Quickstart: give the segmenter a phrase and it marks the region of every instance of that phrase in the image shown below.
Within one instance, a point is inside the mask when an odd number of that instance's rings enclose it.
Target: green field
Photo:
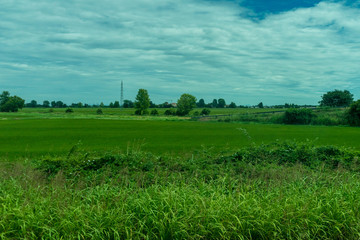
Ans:
[[[55,109],[51,113],[46,109],[24,109],[17,113],[0,113],[0,239],[360,239],[360,233],[360,127],[269,124],[209,121],[191,121],[189,117],[139,116],[132,115],[132,110],[104,109],[104,114],[98,116],[95,109],[77,109],[71,114],[65,114],[63,109]],[[212,114],[237,114],[246,109],[228,110],[220,109]],[[245,110],[252,114],[260,109]]]
[[[308,126],[264,124],[250,124],[214,122],[168,121],[151,120],[145,121],[123,120],[91,119],[30,119],[26,120],[6,120],[0,121],[0,155],[9,157],[20,156],[36,156],[48,154],[66,154],[72,146],[80,141],[84,150],[101,151],[125,150],[129,147],[140,147],[145,151],[156,153],[171,153],[190,152],[205,147],[212,147],[218,150],[233,150],[254,143],[266,143],[278,140],[286,140],[313,141],[319,145],[329,145],[348,146],[360,149],[360,128],[344,127]]]

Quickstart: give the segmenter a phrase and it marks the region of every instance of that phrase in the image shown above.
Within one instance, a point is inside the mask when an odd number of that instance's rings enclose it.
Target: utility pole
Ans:
[[[123,108],[123,81],[121,81],[121,89],[120,104],[120,108]]]

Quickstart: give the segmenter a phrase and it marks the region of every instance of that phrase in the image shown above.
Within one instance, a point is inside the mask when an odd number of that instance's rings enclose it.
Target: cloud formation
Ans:
[[[151,1],[147,0],[127,1],[106,0],[102,1],[63,1],[53,2],[42,0],[35,1],[21,0],[15,2],[3,0],[0,15],[0,90],[6,90],[30,100],[62,100],[69,103],[81,101],[89,103],[109,102],[118,99],[120,94],[120,82],[124,81],[126,99],[133,100],[139,87],[147,89],[153,102],[175,101],[183,93],[190,93],[208,102],[215,98],[221,98],[241,104],[256,104],[261,101],[265,104],[282,104],[286,102],[305,104],[316,104],[324,92],[335,89],[347,89],[360,99],[360,70],[359,66],[360,52],[360,10],[351,4],[328,2],[321,2],[309,8],[294,8],[288,11],[268,14],[262,19],[247,17],[252,10],[232,1],[165,0]]]

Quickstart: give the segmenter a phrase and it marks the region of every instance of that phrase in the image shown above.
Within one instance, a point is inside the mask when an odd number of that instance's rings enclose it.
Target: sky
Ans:
[[[239,105],[254,105],[262,102],[266,105],[290,103],[301,104],[317,104],[323,94],[336,89],[350,91],[356,100],[360,98],[360,1],[294,0],[131,0],[65,0],[59,1],[37,0],[0,0],[0,91],[7,91],[29,101],[60,100],[66,103],[84,102],[91,104],[108,103],[120,99],[121,80],[124,85],[124,99],[134,100],[139,88],[147,89],[151,100],[156,103],[176,102],[183,93],[189,93],[207,102],[223,97],[228,104],[232,101]]]

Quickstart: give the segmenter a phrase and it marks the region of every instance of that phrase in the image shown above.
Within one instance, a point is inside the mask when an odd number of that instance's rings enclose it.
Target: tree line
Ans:
[[[160,104],[156,104],[152,102],[146,89],[139,89],[138,93],[134,101],[128,100],[124,100],[122,104],[118,101],[110,102],[107,106],[102,102],[99,104],[92,104],[92,105],[80,102],[67,105],[67,104],[61,101],[52,101],[44,100],[41,105],[36,100],[32,100],[28,103],[25,103],[25,100],[17,96],[11,96],[8,91],[3,91],[0,97],[0,112],[15,112],[24,107],[34,108],[38,107],[51,108],[86,108],[90,107],[103,108],[136,108],[136,114],[142,115],[147,112],[145,110],[149,108],[178,108],[178,115],[182,115],[188,111],[189,107],[194,108],[247,108],[252,107],[265,108],[264,104],[261,102],[254,106],[237,105],[233,102],[227,104],[224,98],[214,99],[212,102],[206,103],[204,99],[197,101],[196,97],[189,94],[183,94],[177,102],[178,103],[173,103],[165,102]],[[326,93],[321,96],[321,101],[319,101],[320,106],[325,107],[348,107],[353,101],[353,95],[347,90],[342,91],[340,90],[334,90]],[[275,105],[270,107],[277,108],[298,108],[302,106],[286,103],[283,105]],[[307,107],[307,105],[303,105],[302,107]],[[185,110],[181,109],[185,107]]]

